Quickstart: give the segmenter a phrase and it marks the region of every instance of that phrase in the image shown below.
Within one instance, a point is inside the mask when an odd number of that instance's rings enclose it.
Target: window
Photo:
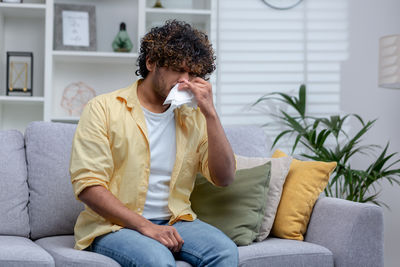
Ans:
[[[275,10],[267,6],[260,0],[218,0],[217,52],[218,62],[217,71],[216,106],[223,125],[263,124],[268,122],[269,118],[258,110],[250,107],[260,96],[275,91],[290,93],[297,93],[300,84],[305,83],[307,87],[307,114],[324,115],[340,112],[340,65],[347,57],[347,0],[305,0],[299,5],[292,9],[284,11]]]

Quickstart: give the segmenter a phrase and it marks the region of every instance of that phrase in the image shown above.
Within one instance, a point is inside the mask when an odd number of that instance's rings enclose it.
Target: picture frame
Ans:
[[[54,9],[54,50],[67,50],[90,51],[96,51],[97,47],[96,40],[96,23],[95,6],[91,5],[61,4],[55,4]]]
[[[33,52],[15,51],[6,52],[7,57],[6,76],[6,96],[33,96]]]

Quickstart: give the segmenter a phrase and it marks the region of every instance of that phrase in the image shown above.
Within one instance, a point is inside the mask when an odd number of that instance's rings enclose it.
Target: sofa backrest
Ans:
[[[83,204],[75,199],[70,181],[69,166],[71,147],[76,125],[61,123],[39,122],[33,122],[27,127],[25,135],[29,190],[30,194],[29,211],[31,234],[32,239],[56,235],[73,234],[74,225],[77,217],[83,208]],[[252,156],[256,157],[267,156],[268,152],[265,133],[260,127],[254,126],[239,126],[235,127],[226,127],[225,131],[235,153],[245,156]]]
[[[27,181],[27,171],[23,135],[19,131],[13,130],[9,130],[5,131],[0,131],[0,235],[11,235],[16,236],[29,237],[29,221],[27,205],[29,195]]]
[[[73,231],[76,219],[83,207],[82,203],[75,199],[69,173],[69,166],[72,141],[76,126],[72,124],[44,122],[34,122],[28,125],[25,135],[26,154],[28,174],[28,180],[30,196],[28,205],[30,226],[31,230],[31,238],[35,239],[48,236],[58,235],[73,234]]]
[[[235,126],[225,127],[225,132],[234,152],[235,153],[242,156],[253,157],[266,157],[269,155],[268,142],[267,137],[264,131],[261,127],[252,125],[246,126]]]

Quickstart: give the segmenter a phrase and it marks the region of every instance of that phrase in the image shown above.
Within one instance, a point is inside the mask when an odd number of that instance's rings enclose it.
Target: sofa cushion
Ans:
[[[24,237],[10,236],[0,236],[0,266],[15,267],[22,267],[26,266],[33,267],[46,267],[55,266],[54,260],[44,249],[37,245],[29,239]]]
[[[235,154],[250,157],[263,157],[268,156],[269,150],[267,144],[267,138],[263,129],[258,126],[252,126],[231,126],[224,129],[227,137],[230,143]]]
[[[263,220],[257,236],[256,241],[261,241],[267,238],[270,232],[275,219],[276,214],[280,200],[284,183],[288,174],[292,160],[292,157],[273,158],[251,157],[245,157],[236,155],[237,169],[250,168],[261,165],[267,162],[271,161],[271,176],[269,185],[269,189],[267,192],[266,200],[267,206],[266,204]]]
[[[283,238],[299,240],[303,240],[312,211],[314,205],[319,195],[324,189],[329,181],[330,175],[337,165],[337,162],[303,161],[293,159],[290,168],[289,172],[284,185],[280,203],[276,215],[274,224],[271,231],[272,235]],[[283,152],[276,149],[272,157],[276,158],[288,156]]]
[[[61,236],[47,237],[36,240],[35,243],[45,249],[54,259],[56,266],[74,266],[96,267],[98,266],[111,267],[113,266],[117,267],[121,266],[117,262],[110,258],[106,256],[96,253],[83,250],[77,250],[73,248],[75,243],[74,236],[72,235],[63,235]]]
[[[29,195],[27,181],[27,169],[26,164],[24,142],[23,136],[18,130],[9,130],[7,131],[0,131],[0,215],[0,235],[12,235],[25,237],[29,237],[29,226],[28,207],[27,209]]]
[[[28,180],[30,196],[29,213],[31,232],[31,237],[35,239],[46,236],[68,234],[72,234],[77,217],[83,208],[83,204],[76,200],[74,196],[70,179],[69,170],[70,152],[76,125],[59,123],[41,122],[34,122],[29,124],[26,130],[25,137],[28,172]]]
[[[261,242],[254,243],[248,246],[239,247],[239,266],[244,267],[256,267],[260,266],[279,267],[283,266],[300,267],[308,266],[306,267],[334,267],[333,254],[327,249],[321,246],[314,244],[300,241],[275,238],[268,238]]]
[[[243,246],[238,248],[239,252],[239,266],[250,267],[265,266],[267,261],[269,266],[291,266],[295,267],[300,266],[306,266],[333,267],[333,255],[329,250],[321,246],[306,242],[292,240],[288,240],[276,238],[269,238],[261,242],[254,243],[248,246]],[[54,259],[57,266],[100,266],[115,267],[120,266],[117,262],[108,257],[96,253],[74,249],[74,237],[71,235],[67,236],[58,236],[42,238],[34,242],[45,249]],[[190,267],[191,265],[182,261],[177,261],[177,267]]]
[[[269,186],[270,177],[271,161],[264,164],[253,168],[237,170],[235,176],[233,183],[226,187],[217,187],[213,185],[202,175],[198,174],[194,188],[190,198],[193,210],[201,220],[214,226],[222,231],[233,241],[238,245],[248,245],[256,239],[259,230],[264,216],[265,208],[267,204],[267,194]]]
[[[71,235],[67,235],[63,236],[59,236],[42,238],[35,241],[35,243],[42,247],[50,253],[53,257],[57,266],[63,267],[64,266],[74,266],[76,267],[81,266],[88,267],[92,266],[95,267],[99,266],[110,267],[117,267],[121,266],[117,262],[110,258],[97,253],[90,252],[82,250],[78,250],[74,249],[74,237]],[[181,261],[177,261],[177,267],[190,267],[191,265],[185,262]]]

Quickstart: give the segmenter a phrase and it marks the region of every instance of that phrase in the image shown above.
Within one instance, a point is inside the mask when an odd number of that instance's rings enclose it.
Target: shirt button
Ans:
[[[146,187],[145,186],[141,186],[141,190],[144,191],[146,190]]]
[[[136,209],[139,211],[141,211],[141,208]]]

